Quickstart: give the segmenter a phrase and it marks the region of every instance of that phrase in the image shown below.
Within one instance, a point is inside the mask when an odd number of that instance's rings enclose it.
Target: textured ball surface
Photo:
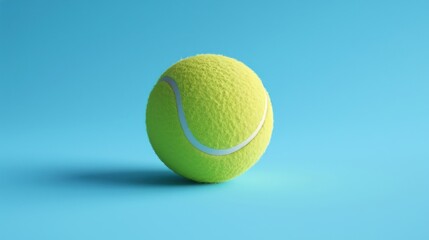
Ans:
[[[268,94],[259,78],[252,70],[242,63],[234,59],[219,55],[203,54],[181,60],[169,68],[160,78],[150,95],[146,112],[146,123],[148,136],[151,144],[159,158],[172,170],[178,174],[198,182],[223,182],[242,174],[259,160],[269,143],[273,126],[273,116],[271,104]]]

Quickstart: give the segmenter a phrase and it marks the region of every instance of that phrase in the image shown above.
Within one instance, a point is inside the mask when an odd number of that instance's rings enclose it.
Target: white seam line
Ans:
[[[179,120],[183,131],[185,135],[188,140],[194,147],[203,152],[207,154],[212,155],[218,156],[227,155],[235,152],[246,146],[248,144],[255,138],[261,129],[265,121],[268,109],[268,96],[266,96],[265,101],[265,107],[263,116],[259,124],[253,133],[246,139],[242,142],[230,148],[224,149],[215,149],[204,145],[197,140],[192,133],[187,123],[184,112],[180,92],[178,86],[174,79],[166,76],[159,80],[159,82],[163,81],[167,83],[172,89],[175,95],[176,104],[178,113]]]

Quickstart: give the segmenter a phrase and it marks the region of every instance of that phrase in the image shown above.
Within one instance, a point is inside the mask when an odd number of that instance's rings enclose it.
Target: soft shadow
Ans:
[[[93,184],[111,186],[187,186],[206,185],[191,181],[179,176],[168,170],[149,169],[131,170],[111,170],[101,169],[83,170],[76,170],[60,171],[55,174],[55,180],[63,183],[76,184]]]

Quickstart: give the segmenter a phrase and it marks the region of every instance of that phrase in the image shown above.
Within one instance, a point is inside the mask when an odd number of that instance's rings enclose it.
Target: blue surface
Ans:
[[[180,1],[4,1],[0,2],[0,239],[301,239],[429,239],[429,93],[429,1],[286,1],[282,2]],[[247,173],[226,184],[208,185],[193,184],[171,173],[157,158],[150,146],[145,131],[145,106],[150,91],[163,71],[179,59],[200,53],[217,53],[241,59],[259,74],[270,94],[274,106],[275,127],[271,144],[260,162]]]

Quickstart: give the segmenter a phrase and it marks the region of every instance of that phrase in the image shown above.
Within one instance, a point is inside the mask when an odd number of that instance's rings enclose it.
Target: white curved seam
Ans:
[[[263,116],[257,127],[253,133],[246,139],[240,143],[230,148],[224,149],[215,149],[204,145],[197,140],[192,133],[187,123],[184,112],[180,92],[178,86],[174,79],[166,76],[158,81],[163,81],[167,83],[172,89],[175,95],[176,104],[178,112],[179,121],[182,129],[185,135],[188,140],[194,147],[203,152],[207,154],[212,155],[218,156],[227,155],[235,152],[239,150],[251,142],[257,135],[261,129],[265,121],[268,109],[268,96],[266,96],[265,101],[265,107]]]

